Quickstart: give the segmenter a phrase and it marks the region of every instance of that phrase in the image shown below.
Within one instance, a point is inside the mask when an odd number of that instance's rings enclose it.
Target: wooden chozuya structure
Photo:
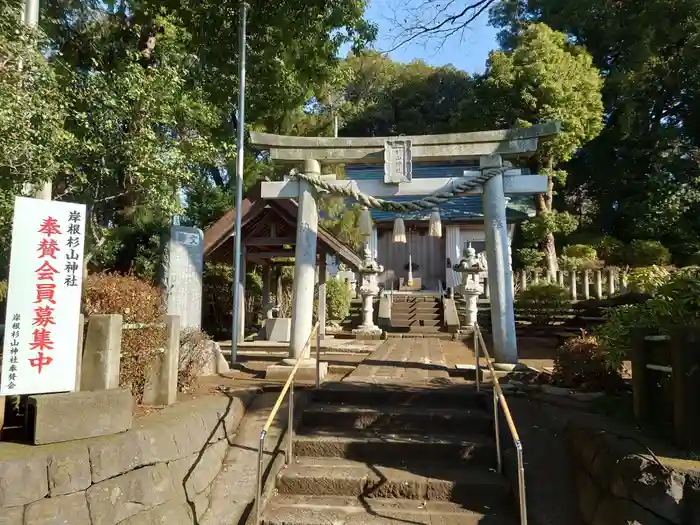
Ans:
[[[308,358],[303,366],[316,367],[310,357],[302,355],[306,341],[312,328],[312,314],[318,230],[318,210],[312,186],[322,180],[327,190],[352,192],[354,198],[361,195],[379,198],[418,198],[440,192],[454,192],[456,187],[471,187],[468,193],[483,196],[483,210],[491,305],[492,329],[496,361],[503,363],[517,363],[517,352],[506,206],[506,196],[539,194],[547,191],[546,176],[524,174],[518,169],[504,169],[504,159],[517,165],[518,159],[536,153],[540,141],[559,133],[559,123],[546,123],[531,127],[507,130],[393,138],[356,138],[294,137],[257,133],[251,133],[252,143],[261,149],[268,149],[273,161],[297,166],[302,163],[304,173],[281,182],[263,182],[260,195],[264,199],[294,199],[298,203],[290,358]],[[334,176],[321,176],[321,164],[384,164],[384,180],[335,180]],[[428,178],[412,178],[413,162],[478,162],[478,170],[466,170],[459,176]],[[370,266],[363,287],[367,295],[379,293],[370,277],[377,270],[371,249],[365,255],[364,267]],[[490,170],[487,178],[484,170]],[[365,323],[368,314],[365,307]]]
[[[240,297],[239,342],[243,340],[245,316],[245,287],[246,263],[262,264],[263,292],[263,308],[266,319],[272,319],[273,301],[271,297],[272,281],[279,276],[280,266],[295,255],[298,204],[291,199],[279,200],[265,200],[260,197],[260,184],[249,191],[247,197],[242,203],[241,220],[242,245],[241,262],[243,270],[241,273],[242,279],[238,284],[241,290]],[[318,269],[319,299],[318,311],[321,335],[325,335],[326,308],[325,304],[326,268],[326,256],[331,254],[351,268],[358,269],[361,263],[360,257],[322,228],[318,228],[318,248],[314,256],[314,264]],[[233,258],[234,210],[231,210],[206,230],[204,237],[204,258],[209,261],[230,263]]]

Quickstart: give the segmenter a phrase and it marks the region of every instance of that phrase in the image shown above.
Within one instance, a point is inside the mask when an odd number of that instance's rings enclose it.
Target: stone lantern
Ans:
[[[462,294],[465,300],[466,314],[466,322],[467,326],[472,327],[476,324],[478,311],[478,298],[484,291],[484,287],[479,274],[486,270],[486,265],[484,261],[477,257],[474,249],[470,246],[463,251],[463,256],[453,269],[462,275],[461,284],[456,290]]]
[[[382,334],[382,330],[374,324],[374,299],[379,295],[378,276],[384,271],[384,267],[375,260],[368,240],[371,233],[371,220],[368,209],[364,208],[361,213],[360,222],[360,228],[361,234],[364,238],[362,253],[362,264],[358,271],[360,278],[360,283],[359,292],[362,298],[362,324],[357,328],[352,330],[354,334],[376,336]]]

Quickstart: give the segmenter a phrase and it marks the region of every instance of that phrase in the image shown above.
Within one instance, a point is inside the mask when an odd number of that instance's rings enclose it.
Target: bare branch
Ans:
[[[382,51],[386,53],[394,51],[408,44],[431,40],[438,40],[438,50],[451,37],[457,34],[461,35],[474,21],[488,11],[498,0],[469,0],[465,6],[464,1],[454,0],[431,0],[405,1],[397,0],[397,6],[393,8],[393,14],[389,16],[389,20],[394,28],[394,43],[390,48]]]

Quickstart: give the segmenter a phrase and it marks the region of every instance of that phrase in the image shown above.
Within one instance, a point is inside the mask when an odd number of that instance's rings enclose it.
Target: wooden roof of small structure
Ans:
[[[285,249],[285,246],[296,244],[296,231],[298,204],[293,199],[279,200],[265,200],[260,197],[260,185],[258,184],[248,192],[248,197],[242,201],[241,229],[243,244],[247,244],[246,255],[248,259],[271,259],[285,257],[293,257],[293,250]],[[204,260],[233,261],[233,245],[235,210],[231,209],[204,232]],[[318,245],[317,253],[324,252],[334,254],[343,262],[354,268],[361,266],[361,259],[351,248],[337,239],[329,232],[319,226],[317,239]]]

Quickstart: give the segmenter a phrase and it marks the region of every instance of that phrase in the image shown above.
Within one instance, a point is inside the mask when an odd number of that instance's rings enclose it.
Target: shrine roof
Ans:
[[[293,199],[267,200],[260,198],[260,188],[259,184],[248,192],[248,197],[242,201],[241,229],[243,242],[254,236],[259,241],[269,235],[270,244],[258,243],[255,247],[257,255],[264,258],[268,250],[273,247],[269,254],[277,253],[281,244],[295,245],[298,204]],[[235,210],[231,209],[204,232],[204,259],[212,258],[215,252],[221,251],[232,252]],[[345,263],[356,268],[362,264],[359,256],[349,247],[334,237],[331,233],[319,226],[318,231],[318,243],[325,251],[336,255]],[[274,232],[270,232],[272,223],[275,225]],[[227,252],[227,257],[222,259],[232,260]]]

